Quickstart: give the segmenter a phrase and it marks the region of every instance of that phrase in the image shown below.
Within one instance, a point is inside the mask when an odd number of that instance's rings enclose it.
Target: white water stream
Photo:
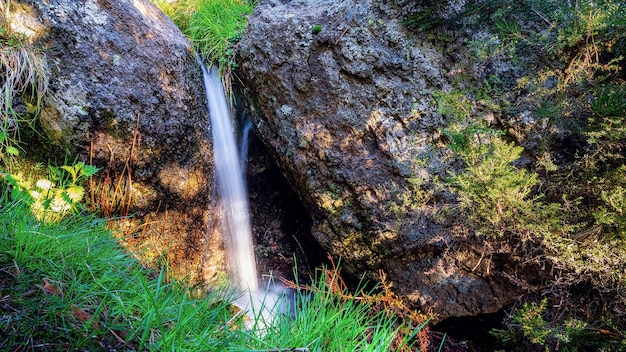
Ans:
[[[247,121],[242,128],[241,151],[237,147],[235,130],[221,80],[216,69],[207,70],[199,56],[198,61],[202,69],[212,131],[214,160],[217,177],[221,211],[221,226],[227,254],[232,281],[240,295],[233,304],[241,309],[249,319],[246,321],[250,328],[257,328],[261,331],[270,324],[278,314],[293,314],[294,293],[285,289],[279,283],[271,283],[262,289],[259,285],[249,214],[248,196],[244,176],[245,164],[248,148],[248,137],[252,127],[251,121]]]
[[[222,218],[222,230],[228,256],[230,272],[233,282],[240,291],[253,293],[258,291],[259,287],[249,216],[248,196],[244,180],[242,155],[240,155],[237,145],[231,116],[226,99],[222,83],[215,67],[209,71],[200,61],[203,72],[206,95],[211,120],[213,144],[213,152],[221,202]]]

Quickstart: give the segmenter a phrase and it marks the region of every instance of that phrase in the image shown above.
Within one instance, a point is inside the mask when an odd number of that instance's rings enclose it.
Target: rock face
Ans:
[[[14,31],[24,33],[35,44],[44,48],[50,70],[49,92],[39,121],[51,144],[79,154],[84,159],[104,169],[100,172],[101,182],[95,191],[102,210],[120,211],[137,215],[130,225],[133,232],[167,244],[155,249],[177,267],[182,259],[189,263],[198,263],[207,228],[211,194],[212,157],[209,125],[201,71],[189,44],[177,27],[148,0],[121,1],[117,0],[17,0],[12,2],[9,21]],[[121,180],[122,189],[114,189]]]
[[[445,50],[418,38],[403,26],[401,9],[392,2],[358,1],[296,1],[261,1],[249,21],[245,36],[239,44],[238,59],[258,133],[270,148],[290,181],[309,210],[313,219],[312,233],[325,249],[342,260],[343,267],[354,275],[376,278],[380,270],[387,274],[397,292],[413,305],[436,313],[439,319],[496,311],[519,294],[519,290],[496,271],[507,271],[505,262],[498,264],[497,258],[481,259],[480,244],[472,244],[467,233],[455,219],[455,197],[435,180],[446,177],[456,164],[440,133],[448,122],[438,111],[433,92],[450,90],[457,67]]]

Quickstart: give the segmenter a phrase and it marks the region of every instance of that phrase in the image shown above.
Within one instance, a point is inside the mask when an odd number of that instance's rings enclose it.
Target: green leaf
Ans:
[[[6,153],[13,156],[18,156],[19,154],[19,150],[16,148],[12,146],[7,146],[6,149]]]
[[[74,185],[66,189],[66,193],[69,198],[73,203],[77,203],[81,201],[83,197],[85,192],[83,187],[81,186]]]
[[[91,165],[84,165],[80,173],[81,176],[86,177],[90,177],[97,173],[100,169],[98,167]]]

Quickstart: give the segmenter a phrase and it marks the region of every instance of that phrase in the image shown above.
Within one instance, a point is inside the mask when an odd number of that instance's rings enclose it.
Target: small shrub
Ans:
[[[529,341],[534,344],[544,345],[548,336],[550,336],[551,332],[546,323],[542,315],[546,309],[547,303],[547,299],[544,298],[538,306],[536,303],[526,303],[512,314],[511,317],[512,322],[518,326]]]
[[[593,114],[589,121],[585,134],[588,142],[591,146],[584,158],[587,168],[592,169],[589,171],[595,171],[600,167],[602,172],[606,172],[606,167],[623,161],[624,140],[626,137],[626,84],[609,84],[598,89],[595,93],[595,99],[591,102],[590,107]]]
[[[606,351],[621,350],[623,344],[618,341],[609,344],[606,337],[617,337],[618,335],[607,330],[590,328],[588,324],[580,320],[571,318],[564,319],[560,322],[546,320],[548,309],[548,299],[544,298],[539,302],[527,302],[510,313],[506,329],[492,329],[491,334],[497,338],[512,351]]]
[[[453,186],[458,192],[461,207],[469,211],[469,217],[475,224],[479,224],[483,231],[496,236],[503,233],[515,233],[520,234],[538,224],[549,224],[554,222],[559,207],[555,204],[545,204],[540,201],[541,197],[532,195],[533,188],[539,183],[537,175],[516,167],[512,163],[518,159],[523,148],[504,141],[499,138],[494,138],[489,144],[480,144],[460,153],[467,166],[465,171],[452,176],[450,180]]]
[[[82,184],[99,170],[95,167],[80,162],[73,165],[64,165],[60,167],[49,166],[49,175],[47,179],[39,179],[34,182],[19,174],[10,174],[5,178],[12,187],[12,198],[15,200],[21,200],[29,204],[32,212],[38,219],[43,219],[51,221],[57,221],[64,217],[69,213],[73,213],[81,209],[81,203],[85,194],[85,190]]]
[[[622,165],[619,169],[612,172],[613,176],[609,181],[606,187],[600,191],[599,200],[602,202],[593,213],[596,224],[604,225],[608,228],[607,230],[615,234],[620,239],[624,239],[624,235],[626,230],[626,182],[624,182],[624,175],[626,175],[626,166]]]

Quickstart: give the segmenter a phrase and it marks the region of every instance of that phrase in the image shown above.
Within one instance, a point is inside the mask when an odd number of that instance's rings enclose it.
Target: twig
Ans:
[[[127,343],[117,334],[110,328],[107,327],[107,328],[109,331],[118,341],[119,342],[127,346],[129,346],[128,343]]]
[[[478,267],[481,263],[485,253],[484,248],[483,249],[483,250],[479,259],[475,266],[472,268],[471,272],[474,272]]]
[[[223,330],[224,328],[229,327],[230,327],[233,321],[240,316],[244,314],[244,310],[239,310],[238,312],[234,314],[234,315],[231,319],[221,326],[217,328],[216,332],[219,332]],[[253,352],[252,350],[251,352]]]
[[[553,27],[554,25],[546,16],[537,10],[533,8],[530,9],[536,14],[550,26]]]
[[[347,27],[341,34],[335,42],[334,45],[337,45],[341,39],[350,28],[351,27]]]

